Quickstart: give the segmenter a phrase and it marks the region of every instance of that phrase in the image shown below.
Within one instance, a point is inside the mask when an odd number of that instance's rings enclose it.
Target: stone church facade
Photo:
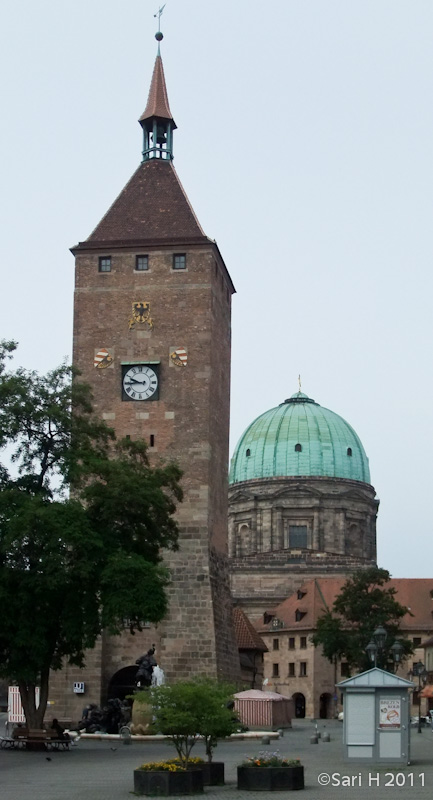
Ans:
[[[229,494],[229,548],[232,592],[234,600],[252,619],[279,604],[309,579],[328,576],[345,575],[362,566],[370,566],[376,562],[376,521],[378,502],[370,478],[368,460],[359,437],[347,422],[299,391],[276,408],[264,413],[247,428],[236,448],[232,459]]]

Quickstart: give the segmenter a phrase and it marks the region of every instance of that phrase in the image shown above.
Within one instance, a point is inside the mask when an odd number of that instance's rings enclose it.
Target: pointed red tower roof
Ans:
[[[156,58],[150,88],[146,108],[139,120],[140,123],[154,117],[171,120],[173,124],[173,128],[177,127],[172,116],[169,105],[162,60],[161,56],[158,54]]]
[[[207,239],[197,219],[171,162],[158,159],[152,159],[141,164],[121,193],[87,240],[91,244],[123,244],[134,242],[149,243],[167,243],[183,240],[202,241]]]

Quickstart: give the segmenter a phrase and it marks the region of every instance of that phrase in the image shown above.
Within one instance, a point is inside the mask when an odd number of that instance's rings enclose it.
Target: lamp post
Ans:
[[[377,656],[382,654],[387,637],[387,632],[383,626],[378,626],[374,632],[372,638],[366,648],[367,655],[376,668],[377,665]],[[400,642],[395,641],[390,649],[394,664],[398,666],[403,652],[403,647]]]
[[[422,733],[421,722],[421,688],[425,685],[427,676],[427,672],[424,665],[422,661],[417,661],[419,662],[414,663],[411,670],[409,671],[408,675],[412,680],[412,677],[418,677],[418,733]]]

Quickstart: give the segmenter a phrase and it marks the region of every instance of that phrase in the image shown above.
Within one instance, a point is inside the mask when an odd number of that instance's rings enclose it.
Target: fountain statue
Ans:
[[[147,652],[136,661],[138,668],[135,678],[136,687],[141,688],[152,686],[152,677],[154,668],[158,665],[154,657],[155,649],[154,643]]]

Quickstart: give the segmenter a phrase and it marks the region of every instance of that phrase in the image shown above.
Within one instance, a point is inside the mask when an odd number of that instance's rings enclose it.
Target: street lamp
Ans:
[[[387,636],[387,632],[383,626],[378,626],[374,632],[372,638],[366,648],[366,651],[370,660],[376,668],[377,662],[377,656],[383,652]],[[398,665],[401,659],[401,656],[403,652],[403,647],[401,643],[396,640],[390,648],[394,663]]]
[[[421,660],[415,663],[414,663],[411,670],[409,671],[408,675],[410,678],[418,676],[418,733],[422,733],[421,722],[421,688],[425,685],[427,677],[427,672],[424,665]]]
[[[390,649],[392,653],[393,660],[397,667],[401,660],[401,658],[404,649],[402,643],[396,640]]]

